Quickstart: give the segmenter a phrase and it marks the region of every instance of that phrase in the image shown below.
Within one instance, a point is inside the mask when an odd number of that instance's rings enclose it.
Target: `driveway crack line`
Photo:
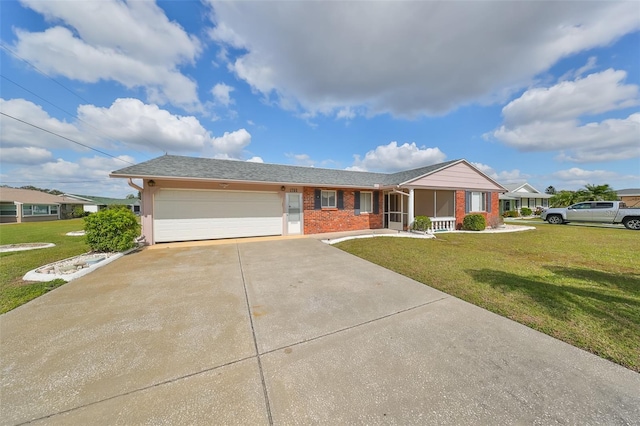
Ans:
[[[346,327],[311,338],[273,349],[261,353],[258,355],[266,355],[290,347],[310,342],[329,336],[337,334],[357,328],[377,321],[395,316],[404,313],[451,298],[450,296],[446,296],[411,307],[388,314],[350,326]]]
[[[257,358],[256,356],[250,356],[225,363],[214,367],[208,368],[191,373],[182,376],[176,377],[159,382],[140,388],[132,390],[95,401],[87,403],[61,411],[36,418],[19,422],[14,425],[19,426],[29,424],[38,421],[51,418],[98,404],[144,391],[183,380],[202,374],[239,363],[250,359]]]
[[[242,260],[239,248],[239,244],[236,244],[239,265],[244,291],[247,310],[249,318],[256,355],[262,384],[266,407],[268,417],[269,425],[273,425],[273,421],[268,393],[265,380],[260,354],[258,347],[253,318],[248,295]]]

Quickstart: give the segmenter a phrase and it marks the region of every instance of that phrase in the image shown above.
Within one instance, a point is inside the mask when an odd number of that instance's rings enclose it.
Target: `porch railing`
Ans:
[[[456,228],[456,217],[430,217],[431,222],[431,226],[430,230],[431,232],[454,231]]]

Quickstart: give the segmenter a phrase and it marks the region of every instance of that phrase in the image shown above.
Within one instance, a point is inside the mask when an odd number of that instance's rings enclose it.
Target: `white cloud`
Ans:
[[[235,90],[232,86],[227,85],[223,83],[218,83],[212,88],[211,92],[214,97],[216,103],[227,107],[234,102],[229,93]]]
[[[624,71],[608,69],[602,72],[591,74],[584,78],[579,78],[574,81],[563,81],[549,88],[534,88],[527,91],[504,107],[502,111],[505,123],[508,127],[545,121],[561,122],[586,115],[592,115],[614,110],[626,108],[638,105],[639,101],[638,97],[639,89],[637,85],[624,84],[627,75]]]
[[[640,148],[638,143],[640,132],[640,113],[632,113],[626,117],[605,119],[601,121],[588,121],[587,117],[638,105],[639,86],[624,83],[626,72],[609,69],[574,81],[563,81],[549,88],[537,88],[529,90],[503,108],[504,124],[491,133],[484,136],[494,138],[521,151],[559,151],[558,159],[563,161],[584,162],[622,160],[640,156]]]
[[[53,154],[48,150],[42,148],[32,147],[0,147],[0,157],[4,163],[27,165],[36,165],[41,164],[50,160],[53,158]]]
[[[245,161],[249,162],[260,163],[264,163],[264,161],[261,157],[257,156],[254,156]]]
[[[209,131],[205,129],[195,117],[175,115],[152,104],[146,104],[137,99],[127,98],[116,99],[109,108],[102,108],[91,105],[82,105],[78,107],[78,117],[95,129],[103,129],[109,137],[121,141],[130,146],[141,148],[153,152],[159,150],[174,153],[183,153],[201,150],[213,141]],[[87,131],[94,130],[87,127]]]
[[[82,157],[74,161],[68,161],[60,158],[42,164],[38,167],[22,167],[11,170],[12,179],[18,177],[21,182],[32,182],[37,186],[60,190],[64,192],[71,193],[113,197],[118,198],[135,191],[127,185],[124,179],[113,179],[108,176],[110,172],[127,166],[136,161],[131,156],[123,155],[116,158],[108,158],[100,156]]]
[[[241,158],[244,148],[250,144],[251,140],[251,134],[243,128],[236,131],[230,132],[226,132],[220,137],[215,137],[211,139],[211,144],[217,153],[218,153],[216,158],[232,158],[237,159]]]
[[[38,105],[22,99],[0,100],[0,111],[91,147],[117,151],[124,148],[140,149],[154,153],[165,152],[182,154],[209,151],[211,156],[222,156],[226,158],[241,159],[243,155],[243,150],[251,141],[251,135],[244,128],[234,132],[226,132],[222,137],[214,137],[209,130],[205,129],[196,117],[175,115],[152,104],[146,104],[137,99],[125,98],[116,100],[109,108],[103,108],[92,105],[80,105],[77,112],[78,120],[70,123],[51,117]],[[45,153],[57,149],[72,149],[78,151],[89,151],[87,148],[6,117],[0,116],[3,152],[8,152],[2,159],[3,163],[23,164],[27,161],[32,164],[49,160]],[[20,159],[19,152],[23,152],[25,156]],[[4,151],[10,148],[16,148],[11,151]]]
[[[418,147],[415,142],[408,143],[398,146],[397,142],[393,141],[387,145],[381,145],[370,151],[362,158],[358,155],[354,155],[354,163],[348,170],[388,172],[396,172],[402,170],[408,170],[442,162],[445,160],[446,156],[439,148],[435,147],[434,148]]]
[[[150,100],[159,103],[170,102],[181,107],[192,109],[200,108],[195,82],[181,73],[178,69],[179,65],[193,64],[202,49],[198,39],[188,34],[177,23],[169,21],[163,11],[153,2],[108,0],[96,2],[22,0],[23,4],[46,17],[47,21],[60,23],[39,33],[16,29],[17,42],[14,48],[18,54],[48,73],[95,84],[98,80],[113,80],[128,88],[144,87]]]
[[[613,182],[628,179],[628,177],[622,176],[615,172],[604,170],[587,170],[575,167],[568,169],[562,170],[552,173],[551,177],[562,182],[556,189],[576,189],[582,187],[587,184],[602,184],[607,183],[613,186]]]
[[[510,171],[506,170],[498,172],[492,167],[488,165],[482,163],[478,163],[472,162],[473,165],[481,171],[493,179],[502,184],[509,184],[525,182],[532,177],[531,175],[522,173],[519,169],[514,169]]]
[[[294,165],[300,166],[313,167],[315,166],[316,162],[316,161],[311,158],[308,154],[298,154],[288,153],[284,155],[293,160]]]
[[[83,143],[89,142],[88,136],[79,130],[75,124],[66,122],[50,116],[42,107],[24,99],[11,99],[7,100],[0,98],[0,110],[6,114],[33,125],[70,139]],[[0,126],[2,130],[2,144],[4,148],[12,147],[27,148],[66,149],[84,150],[84,148],[60,137],[43,131],[9,117],[0,116]],[[8,161],[3,157],[3,162]]]
[[[367,115],[388,112],[400,116],[444,113],[466,103],[493,101],[526,85],[539,73],[547,70],[560,59],[596,46],[605,46],[622,36],[640,28],[640,19],[635,2],[245,2],[210,2],[216,26],[210,34],[214,40],[241,52],[234,57],[228,51],[229,69],[268,99],[275,97],[282,107],[315,113],[336,114],[354,106]]]

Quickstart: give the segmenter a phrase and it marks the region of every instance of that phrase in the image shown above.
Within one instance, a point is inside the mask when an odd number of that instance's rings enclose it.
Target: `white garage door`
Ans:
[[[154,242],[186,241],[257,236],[283,235],[283,211],[282,202],[277,192],[250,192],[160,189],[154,196]]]

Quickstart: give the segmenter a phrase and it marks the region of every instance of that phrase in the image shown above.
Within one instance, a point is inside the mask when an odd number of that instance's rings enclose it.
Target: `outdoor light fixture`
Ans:
[[[286,187],[285,189],[285,186],[281,186],[280,190],[281,188],[281,191],[285,191]]]
[[[152,187],[156,185],[156,184],[154,180],[150,180],[146,183],[148,183],[148,186]]]

